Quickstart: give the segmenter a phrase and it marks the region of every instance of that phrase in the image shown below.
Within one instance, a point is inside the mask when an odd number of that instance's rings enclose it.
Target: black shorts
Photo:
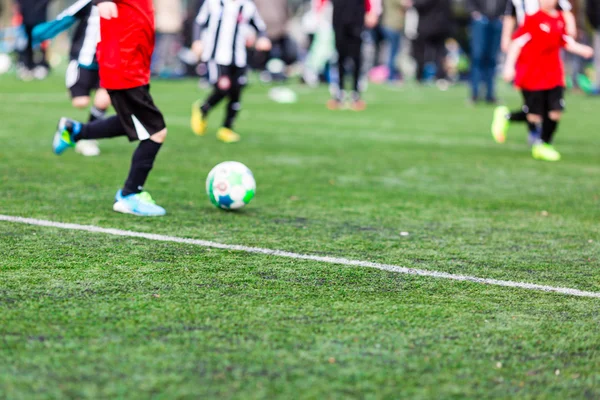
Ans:
[[[223,90],[228,90],[233,85],[244,86],[248,83],[247,74],[247,69],[244,67],[238,67],[234,65],[226,66],[217,64],[211,61],[210,60],[207,64],[209,80],[211,84],[215,85]]]
[[[155,134],[165,129],[166,125],[162,114],[155,104],[149,92],[150,86],[148,85],[134,88],[121,90],[108,90],[113,106],[126,131],[129,141],[146,140]]]
[[[525,102],[525,111],[529,114],[539,115],[543,116],[552,111],[563,111],[565,107],[564,94],[564,87],[557,87],[549,90],[533,91],[522,90],[522,94]]]
[[[67,69],[66,78],[66,85],[70,92],[72,98],[81,97],[89,97],[92,91],[97,90],[100,86],[100,82],[99,71],[94,69],[88,69],[80,67],[78,61],[71,61]]]

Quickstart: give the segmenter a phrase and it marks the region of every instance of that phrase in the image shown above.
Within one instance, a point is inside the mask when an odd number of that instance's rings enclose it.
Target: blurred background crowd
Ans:
[[[502,58],[500,47],[502,19],[508,0],[382,0],[383,12],[377,26],[364,32],[365,75],[370,81],[383,84],[398,85],[407,80],[415,80],[424,84],[437,84],[441,91],[458,82],[465,82],[471,86],[471,101],[496,101],[493,82],[498,63]],[[274,44],[270,53],[253,53],[251,67],[258,72],[263,82],[297,79],[311,86],[329,80],[329,71],[335,62],[335,54],[330,11],[321,7],[318,12],[311,0],[254,0],[268,28],[268,35]],[[21,76],[30,79],[43,79],[53,65],[59,65],[67,53],[68,41],[66,37],[47,48],[33,49],[27,45],[26,32],[33,26],[55,16],[61,10],[72,4],[74,0],[0,0],[0,74],[15,70],[32,72]],[[204,75],[203,65],[198,65],[190,50],[194,20],[204,0],[154,0],[156,11],[157,45],[153,62],[153,75],[168,79]],[[600,54],[600,0],[571,0],[578,25],[578,40],[596,46],[596,54]],[[585,60],[570,56],[567,60],[568,86],[595,95],[600,85],[600,59]],[[480,86],[487,88],[480,93]]]

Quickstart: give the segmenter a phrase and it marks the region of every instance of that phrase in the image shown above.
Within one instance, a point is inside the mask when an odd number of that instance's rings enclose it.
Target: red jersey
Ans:
[[[98,57],[101,86],[106,89],[116,90],[133,88],[148,85],[150,81],[151,68],[151,60],[154,49],[155,40],[154,9],[152,0],[112,0],[118,6],[118,18],[108,19],[101,19],[100,28],[100,41],[98,47]],[[96,4],[104,0],[95,0]]]
[[[532,91],[546,90],[565,86],[564,68],[561,57],[561,48],[565,46],[567,38],[565,28],[565,22],[561,12],[553,16],[541,10],[536,13],[526,17],[524,24],[515,33],[514,40],[518,42],[523,46],[517,62],[516,69],[515,85],[522,89]]]

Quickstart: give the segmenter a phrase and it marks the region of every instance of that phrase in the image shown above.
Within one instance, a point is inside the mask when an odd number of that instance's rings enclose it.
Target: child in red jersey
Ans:
[[[559,161],[561,157],[551,144],[564,108],[564,101],[563,97],[565,84],[564,69],[561,57],[561,48],[585,58],[593,57],[593,48],[578,43],[566,34],[565,21],[561,13],[556,10],[558,0],[540,0],[540,11],[525,18],[525,23],[517,31],[508,52],[504,72],[504,79],[510,82],[514,80],[516,86],[522,90],[525,98],[528,121],[535,125],[537,130],[541,133],[541,139],[533,145],[532,152],[534,158],[547,161]]]
[[[152,0],[94,0],[100,16],[100,41],[98,45],[98,58],[101,86],[107,90],[117,115],[106,119],[84,124],[65,118],[61,118],[53,143],[54,152],[59,155],[80,140],[102,139],[123,136],[128,137],[130,141],[140,141],[133,155],[129,175],[122,189],[117,192],[113,207],[114,211],[142,216],[162,216],[167,212],[155,203],[149,194],[142,189],[152,168],[156,157],[167,135],[167,128],[162,114],[155,104],[150,93],[150,67],[155,38],[154,11]]]

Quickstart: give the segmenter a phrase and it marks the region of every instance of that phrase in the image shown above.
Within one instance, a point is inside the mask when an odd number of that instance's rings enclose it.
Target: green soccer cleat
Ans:
[[[61,118],[58,124],[57,129],[54,135],[53,144],[53,150],[56,155],[60,155],[64,153],[69,148],[75,147],[75,142],[74,138],[81,130],[82,125],[78,122],[67,118]]]
[[[534,159],[538,160],[554,162],[560,161],[561,157],[560,153],[554,149],[552,145],[545,143],[537,143],[532,148],[532,154]]]
[[[506,139],[506,134],[510,125],[508,117],[507,117],[510,113],[509,109],[505,106],[500,106],[495,109],[494,114],[493,121],[491,127],[491,131],[495,141],[500,144],[505,143]]]

